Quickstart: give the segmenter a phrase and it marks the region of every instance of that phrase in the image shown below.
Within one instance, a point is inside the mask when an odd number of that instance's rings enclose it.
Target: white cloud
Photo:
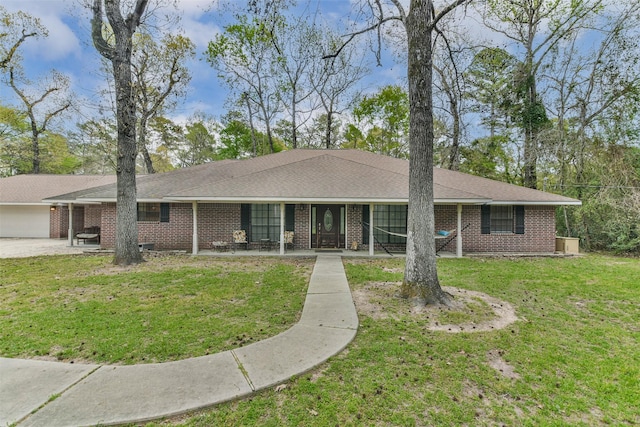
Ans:
[[[185,17],[197,18],[204,14],[217,8],[217,1],[207,0],[181,0],[178,4],[178,8],[184,13]]]
[[[3,2],[3,6],[10,12],[22,11],[39,19],[41,23],[48,31],[48,37],[42,39],[35,42],[31,40],[24,44],[24,49],[27,54],[35,56],[44,61],[53,61],[62,59],[72,56],[79,56],[81,52],[81,44],[76,34],[67,22],[76,20],[68,15],[69,3],[62,0],[36,1],[25,0],[19,1],[9,0]]]
[[[46,60],[57,60],[71,56],[79,56],[81,52],[80,42],[77,36],[71,28],[62,20],[60,16],[48,15],[40,17],[43,24],[49,31],[49,36],[37,45],[36,52],[40,57]]]
[[[185,35],[196,45],[197,53],[200,54],[207,48],[209,41],[213,40],[216,34],[222,32],[219,26],[211,22],[203,22],[186,16],[183,20],[182,25]]]

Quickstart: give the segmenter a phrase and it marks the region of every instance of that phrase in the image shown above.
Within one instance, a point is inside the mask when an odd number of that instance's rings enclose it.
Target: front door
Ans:
[[[315,215],[312,215],[315,225],[314,229],[315,233],[312,237],[312,243],[314,248],[338,248],[342,247],[342,242],[343,238],[341,234],[342,224],[343,219],[344,205],[315,205],[313,208]]]

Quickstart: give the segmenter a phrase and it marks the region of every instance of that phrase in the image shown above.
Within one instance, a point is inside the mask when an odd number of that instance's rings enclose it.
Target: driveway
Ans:
[[[71,254],[81,253],[85,250],[90,248],[94,249],[99,247],[96,245],[83,245],[70,247],[67,240],[55,239],[31,239],[9,238],[0,238],[0,258],[18,258],[42,255]]]

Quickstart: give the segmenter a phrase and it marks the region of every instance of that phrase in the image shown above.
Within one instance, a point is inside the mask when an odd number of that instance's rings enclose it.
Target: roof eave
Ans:
[[[581,206],[582,202],[578,200],[570,200],[566,201],[492,201],[487,204],[496,205],[514,205],[537,206],[566,206],[570,205],[577,206]]]
[[[340,204],[367,204],[371,203],[378,204],[382,203],[391,204],[407,204],[407,198],[375,198],[371,199],[367,198],[305,197],[262,197],[258,196],[250,197],[242,197],[238,196],[234,197],[202,197],[180,196],[168,196],[162,201],[189,202],[203,202],[226,203],[292,203],[307,204],[311,203]]]
[[[437,198],[433,200],[435,204],[444,205],[452,205],[463,204],[470,205],[487,204],[492,202],[491,199],[481,198],[470,198],[466,199],[462,198],[450,199],[439,199]]]
[[[103,202],[101,201],[94,201],[82,199],[43,199],[43,203],[49,205],[57,205],[80,204],[99,204]]]
[[[0,202],[0,206],[49,206],[49,203],[31,202]]]

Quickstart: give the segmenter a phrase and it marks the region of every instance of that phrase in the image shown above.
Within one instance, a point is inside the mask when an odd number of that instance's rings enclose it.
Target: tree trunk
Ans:
[[[139,136],[139,140],[138,142],[145,166],[145,170],[146,170],[148,174],[153,174],[156,172],[153,165],[153,161],[147,148],[146,143],[146,134],[147,122],[146,117],[148,117],[147,113],[143,112],[141,115],[138,134]]]
[[[137,153],[136,136],[136,106],[132,88],[131,58],[132,54],[132,38],[147,4],[147,0],[137,0],[134,11],[124,19],[119,8],[121,2],[113,0],[104,0],[106,14],[114,34],[115,42],[114,46],[104,40],[102,33],[102,0],[93,0],[92,38],[97,51],[112,63],[116,97],[116,112],[118,141],[117,148],[117,167],[116,234],[114,264],[125,265],[139,263],[143,261],[138,245],[137,204],[136,176],[135,171]]]
[[[147,148],[143,145],[141,145],[141,151],[145,165],[145,168],[148,174],[154,174],[156,173],[155,169],[153,165],[153,161]]]
[[[407,235],[406,264],[403,284],[401,292],[404,297],[418,297],[426,304],[450,304],[452,298],[441,289],[436,268],[436,254],[434,234],[433,163],[432,69],[431,10],[431,2],[412,0],[405,24],[408,38],[408,71],[410,110],[410,126],[409,135],[410,157],[409,197]]]
[[[114,263],[118,265],[127,265],[142,262],[142,258],[138,245],[137,209],[136,166],[137,149],[135,128],[136,124],[136,111],[131,86],[131,75],[130,68],[131,48],[130,43],[128,47],[121,47],[121,52],[113,62],[113,68],[115,80],[117,116],[118,151],[116,176],[117,174],[117,197],[115,254]]]
[[[325,141],[326,149],[330,149],[331,147],[331,134],[333,115],[331,109],[327,112],[327,122],[325,132]]]
[[[296,116],[297,100],[295,93],[295,86],[292,86],[294,91],[292,96],[291,109],[292,113],[291,117],[292,123],[291,122],[292,131],[291,135],[292,141],[292,148],[295,149],[297,148],[297,120]]]
[[[32,164],[32,169],[33,167],[32,174],[40,174],[40,157],[39,142],[38,133],[34,131],[32,138],[32,157],[33,155]]]

